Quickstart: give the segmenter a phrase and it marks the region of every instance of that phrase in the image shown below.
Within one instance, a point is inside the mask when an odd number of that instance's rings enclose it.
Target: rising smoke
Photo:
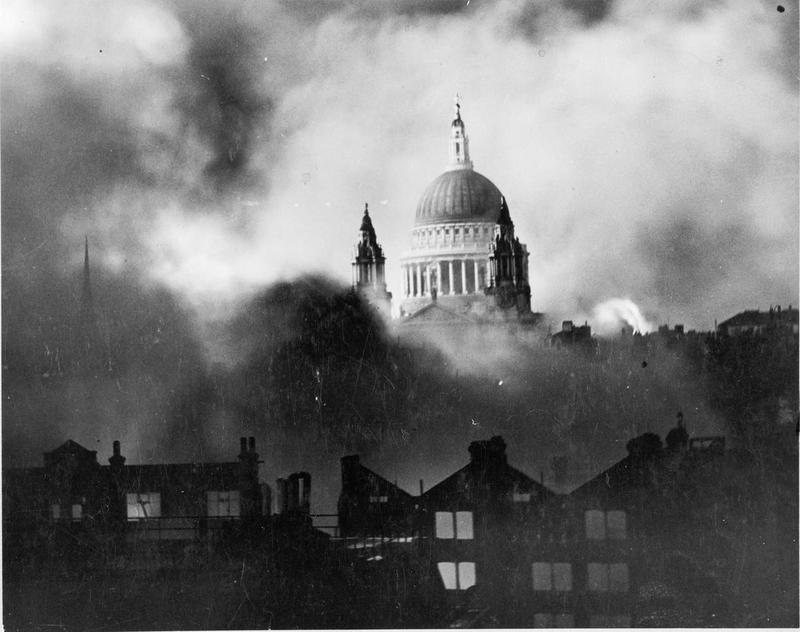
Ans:
[[[635,333],[645,334],[655,330],[655,326],[644,317],[636,304],[628,298],[614,298],[603,302],[594,307],[592,311],[592,323],[599,335],[614,335],[619,333],[621,326],[627,325]]]
[[[443,168],[452,94],[461,91],[475,165],[506,193],[519,236],[530,246],[534,309],[559,319],[585,315],[597,329],[624,321],[643,331],[666,319],[701,328],[744,307],[797,300],[797,68],[796,2],[780,15],[771,4],[720,3],[699,9],[692,3],[642,7],[638,2],[557,3],[193,3],[165,2],[103,3],[5,2],[2,24],[2,168],[3,358],[5,385],[4,442],[35,463],[59,430],[91,447],[121,437],[137,459],[227,457],[219,437],[252,432],[266,445],[276,424],[306,413],[305,408],[256,419],[243,403],[241,358],[277,363],[307,334],[289,306],[339,291],[304,282],[265,288],[321,270],[339,282],[349,279],[349,255],[364,199],[370,201],[378,236],[389,257],[390,290],[400,289],[398,260],[407,240],[418,195]],[[665,419],[678,407],[702,409],[702,398],[672,385],[678,364],[647,372],[616,364],[596,379],[568,359],[531,355],[514,341],[486,340],[483,348],[433,351],[426,368],[407,368],[407,385],[392,391],[394,365],[375,361],[373,376],[387,397],[369,403],[392,442],[330,440],[330,454],[366,449],[388,462],[402,462],[395,437],[415,437],[407,451],[432,457],[451,446],[460,459],[466,440],[503,432],[539,457],[534,444],[568,450],[564,436],[616,437]],[[61,336],[59,320],[76,310],[83,237],[88,232],[95,262],[97,309],[125,362],[96,389],[105,404],[92,416],[79,406],[88,385],[67,380],[57,390],[29,383]],[[316,387],[314,367],[299,361],[298,393]],[[269,316],[243,328],[243,315],[261,298]],[[260,331],[270,331],[271,345],[254,359],[248,346]],[[643,314],[608,299],[628,295]],[[305,467],[300,453],[280,466]],[[327,384],[352,376],[331,369]],[[316,415],[318,401],[298,398]],[[458,425],[429,430],[448,418]],[[601,396],[598,416],[588,404]]]
[[[702,328],[744,306],[797,301],[796,67],[795,5],[779,14],[772,4],[717,3],[705,8],[680,3],[642,9],[639,3],[498,3],[302,4],[139,2],[115,9],[104,4],[9,2],[4,7],[3,169],[4,268],[33,275],[77,265],[81,235],[90,233],[103,265],[114,271],[135,269],[144,284],[165,285],[203,314],[214,313],[279,279],[319,270],[347,280],[349,248],[364,199],[373,202],[377,232],[389,256],[390,286],[400,288],[398,258],[405,248],[417,196],[443,166],[451,94],[460,90],[477,169],[492,178],[506,195],[519,233],[531,248],[535,308],[568,319],[613,296],[630,296],[650,318]]]

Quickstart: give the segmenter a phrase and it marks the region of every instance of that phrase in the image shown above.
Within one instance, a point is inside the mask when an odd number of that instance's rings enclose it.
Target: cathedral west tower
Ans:
[[[366,203],[359,231],[359,239],[353,249],[352,270],[352,278],[353,288],[360,293],[368,302],[386,315],[390,315],[392,294],[388,292],[385,277],[385,258],[382,247],[379,243],[369,214],[368,205]]]

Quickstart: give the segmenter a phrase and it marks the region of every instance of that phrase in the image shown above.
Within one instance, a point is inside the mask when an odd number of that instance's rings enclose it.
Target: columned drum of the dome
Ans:
[[[446,170],[427,186],[417,206],[414,227],[411,232],[411,247],[401,255],[402,282],[400,311],[403,316],[413,314],[433,301],[450,308],[479,315],[487,309],[486,291],[493,286],[490,258],[495,238],[495,229],[503,197],[499,189],[486,177],[474,170],[469,153],[469,142],[457,102],[455,117],[451,124],[449,143],[449,162]]]

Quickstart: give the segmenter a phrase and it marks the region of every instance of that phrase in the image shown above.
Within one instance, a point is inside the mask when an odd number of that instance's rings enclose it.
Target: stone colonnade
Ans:
[[[431,289],[435,287],[438,295],[460,295],[483,294],[484,288],[490,285],[490,271],[487,259],[473,257],[445,258],[430,262],[414,262],[402,264],[403,298],[431,297]]]

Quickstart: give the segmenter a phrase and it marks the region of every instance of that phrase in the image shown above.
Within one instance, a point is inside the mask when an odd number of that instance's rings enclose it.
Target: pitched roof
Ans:
[[[769,311],[749,310],[745,310],[722,322],[718,326],[719,328],[737,326],[766,326],[771,324],[786,323],[798,323],[798,309],[794,308],[790,308],[785,310],[779,310],[770,309]]]
[[[460,495],[467,491],[467,485],[474,480],[485,481],[490,477],[494,480],[499,480],[511,486],[515,486],[521,491],[541,500],[547,499],[555,495],[552,491],[519,470],[505,463],[493,472],[474,462],[470,462],[463,467],[428,490],[420,497],[424,500],[430,502],[442,501],[448,504],[458,500]]]
[[[453,322],[453,321],[472,324],[478,322],[476,318],[445,307],[436,301],[432,301],[403,320],[401,324],[421,324],[435,322]]]

